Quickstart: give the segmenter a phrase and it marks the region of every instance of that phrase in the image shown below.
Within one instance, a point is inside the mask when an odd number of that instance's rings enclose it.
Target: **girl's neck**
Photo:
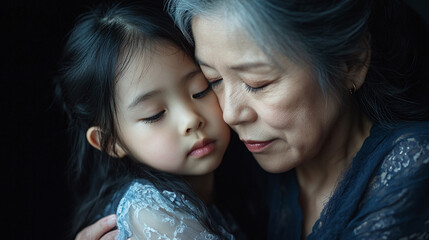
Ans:
[[[189,176],[184,176],[184,179],[191,185],[193,189],[197,194],[204,202],[206,204],[213,204],[214,202],[214,172],[204,175]]]

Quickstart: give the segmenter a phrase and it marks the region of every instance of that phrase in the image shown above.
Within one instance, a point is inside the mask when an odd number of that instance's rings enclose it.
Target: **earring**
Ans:
[[[357,88],[354,82],[352,80],[352,84],[353,88],[349,89],[349,94],[352,95],[357,91]]]

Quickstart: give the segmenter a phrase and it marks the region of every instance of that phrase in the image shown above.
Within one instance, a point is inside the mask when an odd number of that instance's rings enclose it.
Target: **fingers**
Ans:
[[[118,233],[118,231],[109,231],[116,226],[116,215],[109,215],[99,220],[95,223],[89,226],[88,226],[78,233],[78,234],[75,239],[76,240],[107,240],[114,239]]]
[[[115,240],[117,235],[118,235],[119,230],[113,230],[115,231],[111,231],[104,235],[100,240]]]

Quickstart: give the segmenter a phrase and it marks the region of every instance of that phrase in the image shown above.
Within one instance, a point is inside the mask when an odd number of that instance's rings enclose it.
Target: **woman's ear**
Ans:
[[[346,87],[351,90],[357,90],[362,86],[365,81],[368,71],[371,59],[370,34],[369,36],[369,32],[361,41],[361,46],[362,52],[357,56],[358,60],[358,63],[355,63],[350,66],[347,66],[347,74],[348,76],[346,82]]]
[[[101,147],[102,132],[100,128],[97,126],[93,126],[88,129],[86,135],[87,140],[91,146],[101,151],[104,151]],[[126,152],[124,150],[120,145],[116,143],[114,147],[116,148],[114,149],[106,149],[106,152],[111,156],[117,158],[122,158],[126,156]]]

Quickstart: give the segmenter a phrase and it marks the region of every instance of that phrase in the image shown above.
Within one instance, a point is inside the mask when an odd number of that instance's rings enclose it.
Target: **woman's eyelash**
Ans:
[[[198,99],[205,97],[212,89],[210,85],[205,89],[205,90],[196,94],[192,95],[193,98]]]
[[[263,90],[265,86],[256,87],[252,87],[246,84],[245,83],[245,87],[248,92],[256,93],[257,92]]]
[[[264,89],[266,85],[258,87],[252,87],[246,84],[245,83],[245,87],[248,92],[250,92],[254,93],[260,91]],[[217,79],[219,80],[210,81],[209,83],[212,89],[216,89],[221,83],[224,80],[222,79]]]
[[[159,121],[163,116],[165,112],[165,110],[164,110],[160,112],[155,115],[148,118],[141,119],[142,122],[147,123],[153,123]]]

